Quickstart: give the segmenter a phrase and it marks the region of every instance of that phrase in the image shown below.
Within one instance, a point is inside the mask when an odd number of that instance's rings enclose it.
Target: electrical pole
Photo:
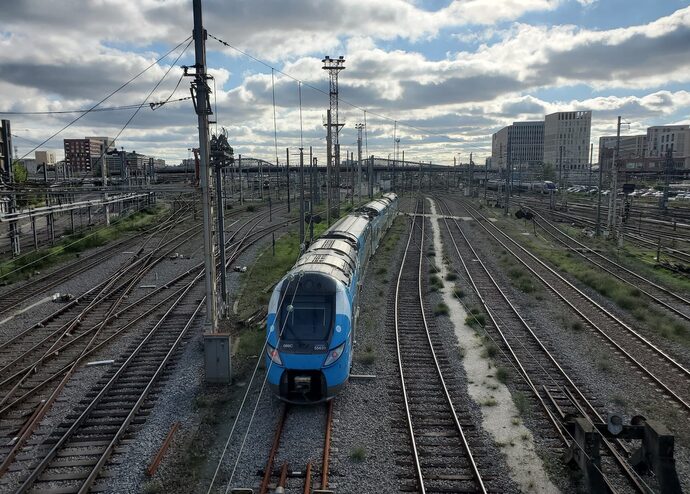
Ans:
[[[663,195],[661,199],[660,209],[665,213],[667,213],[669,193],[670,184],[670,180],[671,170],[673,166],[673,142],[670,148],[667,152],[664,169],[664,186]]]
[[[229,298],[227,282],[225,247],[224,199],[223,188],[223,182],[226,168],[234,164],[233,150],[227,140],[227,134],[224,128],[220,135],[215,135],[211,138],[210,145],[210,154],[212,167],[215,172],[216,201],[217,231],[217,246],[219,258],[219,263],[221,286],[221,299],[222,303],[221,312],[225,318],[228,316],[229,306]]]
[[[238,157],[238,164],[239,186],[240,206],[243,205],[243,198],[242,177],[242,156],[241,153]]]
[[[504,164],[503,157],[503,143],[500,143],[499,148],[500,153],[499,156],[500,156],[499,161],[499,172],[501,171],[500,168],[501,164],[507,168],[507,166],[505,162]],[[500,206],[500,181],[497,181],[496,198],[496,206]]]
[[[488,179],[488,166],[485,161],[485,172],[484,191],[484,199],[485,205],[488,205],[487,195]]]
[[[300,244],[304,245],[305,241],[304,220],[305,222],[305,197],[304,188],[305,184],[304,177],[304,155],[303,148],[301,147],[299,148],[300,152],[300,217],[299,226]]]
[[[509,215],[510,187],[512,176],[512,165],[510,153],[510,139],[507,147],[506,166],[505,200],[504,213],[506,216]]]
[[[590,144],[589,169],[587,185],[589,187],[591,187],[591,177],[592,173],[593,157],[593,143]]]
[[[562,201],[563,201],[564,190],[563,173],[563,146],[559,144],[559,183],[560,193]]]
[[[210,180],[209,157],[209,140],[208,115],[212,113],[209,95],[210,89],[207,83],[205,43],[206,33],[202,21],[202,15],[201,0],[193,0],[194,29],[193,34],[195,46],[195,72],[191,90],[195,93],[196,109],[198,117],[200,165],[200,182],[204,232],[203,237],[205,268],[206,302],[206,325],[208,330],[213,333],[217,332],[216,290],[215,283],[216,278],[215,259],[213,244],[211,195],[209,184]]]
[[[473,193],[472,185],[473,171],[473,154],[471,151],[469,160],[470,159],[468,167],[469,172],[468,183],[469,196],[472,197]]]
[[[595,236],[598,237],[601,235],[601,200],[603,181],[603,161],[600,152],[599,161],[599,175],[597,197],[597,210],[596,217]]]
[[[358,134],[357,141],[358,164],[357,179],[357,185],[358,203],[361,202],[361,185],[362,163],[362,131],[364,127],[362,123],[359,123],[355,125]]]
[[[354,209],[355,185],[354,162],[354,153],[350,152],[349,168],[350,172],[350,178],[351,200],[351,205]]]
[[[368,186],[369,192],[369,199],[371,200],[373,199],[374,171],[374,155],[371,155],[369,159],[368,168],[369,188]]]
[[[327,190],[327,225],[331,226],[332,186],[332,149],[331,145],[332,141],[332,129],[331,118],[332,120],[331,110],[327,110],[327,115],[327,156],[326,160]]]
[[[290,197],[290,183],[289,162],[289,148],[286,148],[286,164],[287,186],[287,201],[288,205],[287,210],[289,214],[291,212]]]
[[[340,144],[335,143],[335,154],[334,158],[335,166],[334,189],[333,187],[335,210],[335,216],[337,219],[340,215]]]
[[[315,193],[315,187],[319,185],[315,183],[314,174],[317,173],[317,158],[315,157],[311,158],[312,156],[312,147],[310,146],[310,161],[311,165],[310,184],[311,188],[310,195],[310,219],[309,223],[310,231],[310,244],[313,242],[314,234],[313,230],[314,226],[314,203],[316,194]]]
[[[404,180],[405,176],[407,173],[405,162],[405,152],[406,151],[402,150],[402,157],[403,177],[403,184],[402,193],[404,193],[405,187],[404,189],[405,182]]]
[[[612,182],[610,194],[609,221],[609,232],[615,236],[616,232],[616,228],[617,188],[618,162],[619,158],[620,142],[621,116],[618,116],[617,123],[617,132],[616,145],[614,154],[614,158],[612,166]]]
[[[327,166],[333,166],[331,159],[335,158],[335,173],[332,173],[330,178],[336,182],[330,184],[330,192],[333,196],[332,199],[329,195],[329,200],[335,203],[329,202],[329,208],[333,205],[337,216],[339,215],[340,177],[340,163],[339,132],[343,125],[339,123],[338,106],[338,80],[339,72],[345,69],[344,64],[345,60],[343,56],[340,56],[336,59],[332,59],[326,55],[322,61],[323,64],[322,69],[329,73],[329,103],[330,117],[328,120],[328,126],[330,139],[327,143],[331,157],[328,161]],[[333,126],[336,132],[331,132]],[[330,226],[330,219],[328,223]]]

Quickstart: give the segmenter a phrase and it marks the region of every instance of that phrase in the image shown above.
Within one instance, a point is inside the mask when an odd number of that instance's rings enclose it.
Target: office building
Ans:
[[[647,147],[647,135],[634,135],[630,136],[620,136],[619,159],[626,162],[631,162],[641,161],[644,157],[648,156]],[[603,136],[599,138],[599,164],[604,167],[603,170],[609,170],[613,162],[617,138],[616,136]]]
[[[592,111],[572,111],[570,112],[557,112],[545,116],[544,127],[544,144],[543,159],[544,163],[553,165],[556,169],[562,165],[564,169],[585,169],[589,167],[589,159]]]
[[[648,128],[646,137],[648,150],[648,156],[652,158],[659,158],[666,157],[666,154],[672,147],[674,160],[678,159],[683,161],[683,168],[690,169],[690,125],[668,125],[666,126],[654,126]]]

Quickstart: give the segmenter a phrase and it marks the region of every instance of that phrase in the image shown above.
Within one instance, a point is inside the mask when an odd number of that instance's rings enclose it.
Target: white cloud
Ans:
[[[688,92],[659,90],[670,82],[690,83],[690,61],[685,50],[690,42],[690,7],[647,24],[600,31],[567,25],[496,24],[518,20],[527,12],[557,9],[559,1],[539,0],[517,1],[472,0],[456,1],[434,12],[405,0],[335,0],[306,0],[239,2],[231,10],[223,0],[209,0],[204,3],[208,31],[255,55],[282,61],[274,65],[308,83],[328,90],[321,62],[322,54],[345,55],[347,68],[341,75],[341,97],[370,110],[370,148],[386,154],[394,123],[375,117],[378,112],[430,130],[429,135],[400,125],[399,132],[408,143],[414,142],[425,152],[440,156],[449,153],[447,148],[486,149],[492,132],[514,120],[541,118],[542,114],[563,109],[593,109],[595,122],[606,122],[620,112],[641,123],[686,119],[690,105]],[[78,108],[88,106],[160,56],[150,43],[172,46],[191,33],[191,12],[189,0],[132,2],[65,0],[55,12],[46,12],[38,0],[26,0],[3,5],[3,31],[0,36],[0,109],[34,110]],[[227,126],[240,149],[270,157],[273,153],[273,116],[270,72],[257,73],[235,68],[239,55],[232,51],[227,66],[217,62],[222,46],[209,38],[208,50],[217,87],[234,87],[217,93],[220,125]],[[195,137],[195,116],[186,102],[152,112],[145,107],[123,136],[122,144],[173,156],[185,156]],[[297,85],[294,81],[276,73],[276,96],[280,146],[295,145],[298,134]],[[305,136],[309,143],[323,147],[323,122],[328,96],[303,87]],[[564,88],[582,84],[605,93],[607,88],[634,89],[643,96],[601,96],[579,100],[547,101],[532,96],[543,88]],[[455,30],[454,39],[481,44],[477,49],[451,53],[439,59],[414,50],[414,42],[439,36],[445,30]],[[130,113],[113,112],[90,115],[64,137],[97,133],[115,134]],[[107,104],[112,105],[139,102],[168,67],[158,65]],[[26,137],[37,141],[65,123],[69,117],[29,118],[17,118],[17,129],[31,128]],[[344,142],[354,141],[353,123],[363,120],[362,112],[343,103],[340,114],[348,125],[343,131]],[[180,70],[176,67],[152,99],[165,99],[179,78]],[[184,79],[177,96],[187,96],[189,79]],[[408,39],[407,49],[399,49],[398,38]],[[189,54],[184,63],[193,63]]]

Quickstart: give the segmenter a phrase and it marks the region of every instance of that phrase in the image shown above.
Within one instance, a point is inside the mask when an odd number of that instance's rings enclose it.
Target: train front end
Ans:
[[[292,271],[275,287],[269,305],[267,320],[267,331],[266,364],[268,371],[268,381],[271,388],[282,400],[292,403],[319,403],[333,398],[347,383],[352,357],[352,302],[344,284],[335,277],[323,272],[315,272],[298,268]]]

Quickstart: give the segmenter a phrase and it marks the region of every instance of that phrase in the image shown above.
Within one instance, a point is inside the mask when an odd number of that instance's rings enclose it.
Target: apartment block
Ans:
[[[85,138],[83,139],[64,139],[64,145],[65,163],[69,174],[73,176],[89,174],[91,173],[93,166],[101,155],[101,141]]]

